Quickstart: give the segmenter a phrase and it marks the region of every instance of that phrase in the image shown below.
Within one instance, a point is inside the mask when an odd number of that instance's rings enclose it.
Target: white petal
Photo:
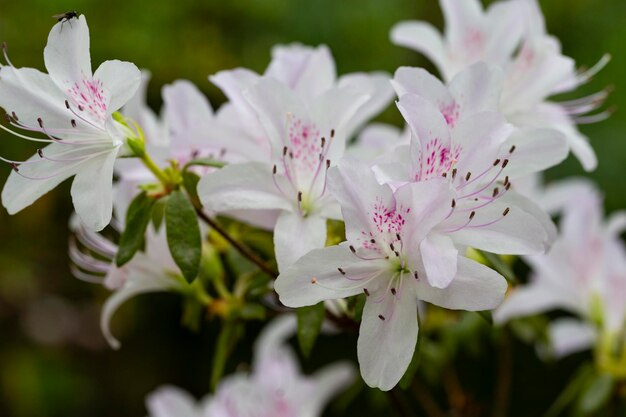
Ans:
[[[525,2],[513,1],[505,1],[491,4],[487,11],[486,18],[486,26],[485,30],[489,35],[486,43],[484,47],[485,61],[500,67],[506,67],[514,53],[516,48],[518,48],[525,28],[525,19],[519,16],[523,12],[520,5]]]
[[[164,116],[172,135],[172,144],[175,152],[182,148],[181,151],[191,151],[191,149],[185,149],[185,145],[195,142],[199,145],[206,141],[209,131],[215,127],[210,124],[214,117],[212,108],[208,100],[194,84],[186,80],[178,80],[173,83],[164,87],[162,93],[164,103],[163,112]],[[204,146],[210,145],[210,143],[206,143]]]
[[[250,163],[229,165],[217,171],[204,175],[198,185],[198,194],[205,207],[210,210],[219,211],[250,209],[276,209],[291,210],[292,206],[276,187],[272,180],[272,168],[266,164],[255,162]],[[287,185],[283,184],[284,189],[288,190]]]
[[[504,323],[512,319],[542,313],[565,306],[569,303],[562,298],[568,294],[560,294],[553,288],[537,283],[524,286],[514,289],[498,309],[494,313],[493,317],[495,322],[500,323]]]
[[[393,99],[394,95],[389,76],[384,73],[374,73],[370,74],[364,73],[352,73],[341,77],[338,82],[339,87],[348,86],[359,89],[363,93],[369,95],[369,99],[364,103],[352,117],[346,126],[347,136],[349,138],[369,120],[377,115],[387,107]]]
[[[98,231],[102,229],[108,225],[111,219],[113,207],[112,209],[113,169],[119,148],[112,148],[112,150],[106,154],[94,158],[85,163],[77,173],[71,187],[72,200],[76,211],[81,220],[88,228]]]
[[[444,146],[449,146],[450,142],[450,134],[448,125],[443,115],[435,105],[426,99],[417,95],[408,93],[402,96],[397,103],[398,108],[416,136],[425,154],[425,149],[430,142],[437,140]]]
[[[357,349],[361,375],[368,386],[387,391],[393,388],[403,376],[411,361],[416,346],[418,333],[417,306],[417,300],[411,286],[406,285],[400,293],[400,300],[390,294],[381,302],[377,303],[372,300],[373,295],[366,300],[359,334]]]
[[[405,21],[397,24],[393,27],[390,34],[391,42],[395,44],[415,50],[424,54],[439,68],[440,72],[445,73],[445,67],[447,63],[446,53],[444,43],[440,33],[431,25],[425,22],[411,21]]]
[[[284,211],[279,217],[274,230],[274,243],[276,259],[279,271],[283,271],[313,249],[323,248],[326,240],[326,219],[316,216],[309,216],[304,218],[298,213]]]
[[[420,245],[420,250],[426,274],[426,278],[431,286],[438,288],[446,288],[454,278],[457,272],[457,263],[458,251],[454,245],[453,241],[448,236],[432,233],[423,240]]]
[[[361,160],[373,160],[387,152],[402,144],[402,133],[400,129],[391,125],[380,123],[372,123],[365,127],[360,133],[355,143],[349,146],[346,151],[348,155]]]
[[[137,67],[133,63],[116,60],[110,60],[102,63],[96,71],[94,75],[94,79],[100,80],[105,88],[110,94],[110,102],[107,110],[109,115],[118,110],[132,98],[137,91],[141,83],[141,73]]]
[[[515,150],[511,156],[505,172],[512,178],[517,178],[534,173],[543,171],[556,165],[563,161],[567,156],[569,152],[569,145],[566,136],[557,130],[551,129],[533,129],[528,128],[516,130],[507,140],[503,145],[501,153],[505,154],[514,144]]]
[[[179,388],[171,386],[163,386],[150,394],[146,399],[146,406],[151,417],[202,417],[197,405],[197,401],[188,393]]]
[[[556,229],[548,215],[530,200],[508,190],[504,195],[476,211],[476,215],[468,226],[450,234],[455,243],[474,247],[478,249],[500,254],[529,254],[544,253],[552,244],[556,236]],[[509,209],[507,215],[503,216],[504,210]],[[499,220],[492,224],[493,220]]]
[[[558,181],[547,185],[541,198],[541,205],[548,213],[553,214],[559,213],[565,208],[571,205],[576,205],[581,199],[594,198],[600,199],[601,198],[595,184],[586,178],[569,178],[569,179]],[[595,193],[596,197],[592,197]]]
[[[460,108],[461,117],[465,117],[469,115],[486,111],[499,111],[499,103],[503,80],[503,73],[497,66],[487,65],[484,61],[470,66],[465,70],[457,74],[452,80],[449,87],[450,92],[455,99]]]
[[[89,47],[90,38],[89,31],[85,17],[82,15],[77,19],[72,19],[66,22],[61,22],[56,24],[49,33],[48,42],[44,50],[44,55],[45,65],[50,75],[56,84],[64,91],[71,85],[86,78],[90,79],[92,75]]]
[[[386,261],[365,261],[355,256],[350,250],[346,244],[342,244],[312,251],[281,273],[275,282],[275,289],[284,305],[291,307],[298,307],[316,304],[321,301],[347,297],[361,293],[369,284],[365,281],[389,267]],[[340,273],[338,268],[342,268],[346,272],[345,276]],[[375,287],[377,283],[373,282],[371,286]]]
[[[465,45],[466,38],[471,29],[480,29],[482,25],[483,15],[483,11],[481,3],[477,0],[466,0],[462,1],[454,0],[440,0],[440,4],[445,20],[445,30],[446,40],[450,43],[452,50],[461,50]]]
[[[335,62],[328,47],[324,45],[314,48],[297,44],[275,46],[272,50],[272,60],[266,71],[265,76],[273,77],[293,90],[306,100],[312,100],[331,88],[335,84],[336,74]]]
[[[57,162],[41,158],[37,153],[27,161],[34,163],[26,163],[21,165],[18,172],[12,171],[2,191],[2,203],[10,214],[14,214],[27,207],[68,178],[76,174],[81,168],[84,163],[81,159],[70,162]],[[90,151],[68,145],[56,144],[50,144],[42,150],[42,154],[47,158],[58,160],[70,160],[86,156]],[[46,179],[29,179],[31,178],[48,178]],[[25,178],[19,174],[29,177]]]
[[[507,282],[500,274],[483,265],[464,257],[458,257],[458,267],[457,274],[449,286],[443,289],[434,288],[422,279],[418,282],[417,295],[419,299],[449,309],[473,311],[493,310],[501,303],[507,288]]]
[[[594,344],[597,336],[596,329],[591,325],[576,319],[570,318],[563,318],[550,323],[548,330],[549,338],[551,342],[554,353],[558,358],[574,353],[591,348]]]
[[[316,372],[313,376],[314,391],[311,396],[310,402],[302,411],[302,417],[318,417],[330,400],[344,390],[355,380],[356,374],[354,367],[351,363],[345,362],[342,362],[329,365]]]
[[[113,349],[119,349],[120,343],[112,334],[110,328],[110,322],[112,317],[119,307],[129,299],[141,294],[155,292],[164,292],[183,288],[181,282],[170,276],[156,264],[154,259],[147,258],[142,254],[137,254],[133,260],[125,266],[129,269],[127,280],[124,285],[110,296],[105,302],[102,309],[100,321],[101,330],[106,340]]]
[[[435,107],[441,109],[451,106],[455,104],[454,98],[443,83],[437,78],[422,68],[405,67],[401,67],[397,69],[391,82],[398,96],[401,97],[405,94],[409,93],[418,95],[428,100]]]

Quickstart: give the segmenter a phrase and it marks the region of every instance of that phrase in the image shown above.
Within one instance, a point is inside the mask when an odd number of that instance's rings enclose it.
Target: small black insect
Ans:
[[[71,19],[78,18],[78,13],[75,11],[69,11],[64,13],[53,15],[52,17],[58,20],[56,21],[63,23],[61,24],[61,28],[60,30],[62,31],[64,22],[68,22],[71,27]]]

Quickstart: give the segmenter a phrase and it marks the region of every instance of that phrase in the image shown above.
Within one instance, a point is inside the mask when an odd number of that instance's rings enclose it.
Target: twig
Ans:
[[[417,399],[419,404],[425,412],[428,417],[446,417],[446,413],[442,410],[426,386],[425,386],[416,378],[415,378],[411,387],[414,394]]]
[[[503,335],[503,339],[500,344],[500,350],[499,355],[497,376],[496,381],[498,381],[496,388],[492,417],[506,417],[508,409],[510,396],[512,364],[513,360],[512,353],[512,349],[510,336],[508,332]]]
[[[200,207],[195,207],[199,217],[218,233],[236,249],[236,250],[266,273],[275,278],[278,274],[275,270],[265,263],[265,261],[259,257],[251,250],[247,247],[233,239],[223,227],[213,219],[206,215]]]

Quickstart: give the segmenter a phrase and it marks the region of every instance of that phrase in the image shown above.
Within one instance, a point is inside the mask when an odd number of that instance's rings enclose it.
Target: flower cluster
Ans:
[[[418,339],[418,305],[421,301],[450,310],[484,311],[496,309],[496,322],[558,308],[578,314],[585,322],[564,319],[549,327],[558,353],[591,346],[600,333],[618,337],[625,328],[626,252],[619,238],[625,223],[621,214],[603,224],[598,191],[576,183],[543,190],[538,184],[541,172],[562,162],[571,151],[589,171],[597,165],[594,152],[575,124],[602,120],[608,112],[587,115],[602,106],[607,91],[569,102],[552,102],[552,95],[577,89],[605,64],[606,58],[586,72],[577,72],[573,60],[562,54],[558,41],[547,33],[537,0],[504,0],[484,11],[477,0],[440,0],[447,24],[443,35],[424,22],[403,22],[392,28],[391,41],[426,54],[438,68],[443,81],[421,68],[401,67],[393,73],[353,73],[338,77],[332,54],[327,46],[309,47],[298,44],[274,47],[270,64],[262,75],[243,68],[222,71],[208,77],[228,98],[216,111],[199,89],[185,79],[163,87],[163,109],[158,116],[144,102],[149,73],[123,61],[106,61],[92,74],[89,52],[89,33],[84,15],[53,26],[44,53],[47,74],[10,64],[0,66],[0,106],[7,112],[4,129],[23,139],[47,144],[24,162],[2,158],[14,168],[2,192],[2,202],[10,213],[20,211],[69,177],[74,177],[71,192],[75,210],[70,256],[76,278],[101,283],[114,292],[102,310],[102,330],[112,347],[120,346],[109,330],[110,317],[125,300],[143,292],[168,291],[180,293],[229,325],[241,319],[265,317],[264,310],[321,306],[318,329],[326,314],[337,324],[347,320],[359,328],[357,354],[363,381],[386,392],[396,386],[411,364]],[[295,318],[289,316],[272,323],[258,342],[253,372],[227,377],[214,395],[198,405],[178,389],[162,389],[148,398],[152,416],[317,416],[327,399],[352,378],[349,367],[332,368],[310,379],[301,375],[284,340],[295,331]],[[520,255],[533,267],[531,284],[513,289],[501,308],[511,278],[480,255]],[[226,231],[224,222],[261,233],[271,231],[274,257],[256,253]],[[238,250],[252,265],[229,288],[222,256],[207,256],[226,244]],[[406,129],[367,123],[394,101]],[[363,301],[362,315],[353,314],[344,299]],[[254,296],[254,280],[261,271],[263,295]],[[550,217],[555,211],[562,212],[560,235]],[[244,270],[240,263],[229,269]]]

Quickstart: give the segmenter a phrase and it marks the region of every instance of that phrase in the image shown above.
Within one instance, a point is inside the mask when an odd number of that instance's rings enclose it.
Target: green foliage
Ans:
[[[167,200],[165,211],[167,238],[169,248],[173,258],[187,281],[192,282],[198,274],[202,252],[202,242],[200,230],[194,207],[185,194],[180,190],[176,190],[171,193]]]
[[[309,357],[316,340],[320,333],[325,315],[325,310],[324,303],[322,302],[312,306],[303,307],[296,309],[297,321],[298,325],[297,330],[297,335],[301,352],[305,357]]]
[[[119,248],[116,257],[116,263],[118,267],[122,266],[132,259],[136,252],[142,248],[147,227],[151,219],[152,209],[155,203],[154,199],[148,196],[146,192],[141,192],[131,203],[127,212],[125,229],[120,238]]]

